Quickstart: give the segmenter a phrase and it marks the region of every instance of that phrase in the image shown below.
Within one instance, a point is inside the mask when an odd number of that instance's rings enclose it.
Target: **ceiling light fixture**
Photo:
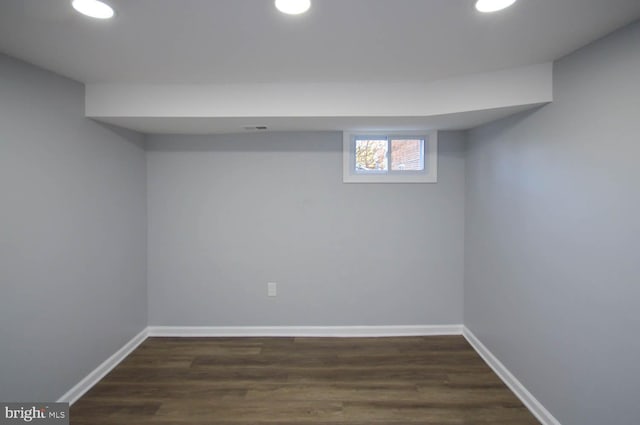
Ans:
[[[308,11],[311,5],[311,0],[275,0],[275,5],[277,9],[283,13],[293,15],[298,15],[304,13]]]
[[[517,0],[477,0],[475,6],[478,11],[485,13],[495,12],[506,8],[514,4]]]
[[[73,8],[80,13],[87,16],[98,19],[108,19],[114,17],[114,11],[112,7],[105,3],[99,0],[73,0],[72,3]]]

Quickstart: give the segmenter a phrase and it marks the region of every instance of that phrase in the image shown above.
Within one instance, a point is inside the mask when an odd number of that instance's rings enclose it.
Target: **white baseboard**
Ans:
[[[466,326],[463,329],[463,335],[481,357],[532,413],[543,425],[561,425],[559,421],[527,390],[524,386],[489,350]]]
[[[123,360],[128,355],[147,339],[148,335],[148,328],[146,328],[134,337],[115,353],[106,360],[84,378],[60,398],[57,402],[69,403],[71,405],[74,403],[96,384]]]
[[[462,335],[463,325],[428,325],[422,326],[410,325],[408,326],[272,326],[252,326],[248,327],[242,326],[219,327],[199,326],[191,327],[169,326],[149,326],[148,331],[150,337],[382,337],[407,336]]]

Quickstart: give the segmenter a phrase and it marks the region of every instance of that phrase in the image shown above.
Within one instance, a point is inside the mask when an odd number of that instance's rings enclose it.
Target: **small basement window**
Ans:
[[[349,183],[437,183],[437,131],[430,132],[405,132],[397,133],[381,132],[353,133],[345,132],[343,136],[343,182]]]

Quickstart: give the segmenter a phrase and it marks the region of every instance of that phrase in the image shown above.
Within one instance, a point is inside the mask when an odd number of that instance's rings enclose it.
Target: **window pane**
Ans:
[[[391,170],[396,171],[424,171],[424,140],[420,139],[391,139]]]
[[[355,141],[356,155],[356,171],[366,172],[369,171],[388,171],[388,158],[387,160],[388,142],[386,139],[382,140],[370,140],[358,139]]]

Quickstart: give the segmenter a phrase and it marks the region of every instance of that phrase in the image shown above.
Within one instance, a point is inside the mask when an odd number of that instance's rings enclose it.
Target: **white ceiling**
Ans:
[[[403,107],[402,95],[397,96],[398,109],[387,114],[385,119],[373,119],[366,101],[358,92],[339,92],[343,84],[375,85],[381,93],[398,83],[427,84],[449,87],[451,82],[466,81],[464,76],[497,75],[512,69],[551,62],[640,17],[640,0],[518,0],[513,7],[495,14],[480,14],[473,8],[474,0],[312,0],[311,12],[302,16],[287,16],[276,11],[273,0],[105,0],[116,9],[116,18],[105,22],[78,15],[70,6],[71,0],[0,0],[0,51],[92,86],[109,84],[123,93],[137,85],[162,88],[182,84],[189,93],[200,87],[217,87],[214,91],[227,93],[224,99],[245,99],[234,106],[239,112],[231,114],[208,114],[176,115],[161,113],[126,113],[126,103],[112,114],[86,114],[102,121],[145,132],[217,133],[239,131],[250,116],[276,130],[335,130],[366,127],[468,128],[541,103],[523,95],[521,99],[474,110],[464,106],[465,85],[456,86],[463,98],[457,111],[448,109],[425,111]],[[314,100],[288,96],[286,109],[296,111],[286,116],[247,115],[255,104],[250,92],[267,84],[291,86],[324,84],[341,94],[333,101],[362,104],[347,116],[330,112],[318,116],[312,112]],[[103,97],[92,96],[88,89],[87,103],[111,102],[113,95],[102,90]],[[449,101],[449,93],[429,100],[436,105]],[[407,93],[408,104],[417,95]],[[536,79],[531,79],[530,88],[536,88]],[[149,111],[155,107],[146,101]],[[205,111],[212,105],[202,104]]]
[[[310,14],[294,17],[276,12],[272,0],[107,0],[116,9],[117,17],[107,22],[88,19],[79,15],[70,7],[70,0],[0,0],[0,51],[85,83],[107,82],[128,83],[230,83],[426,81],[551,61],[639,17],[640,0],[520,0],[511,8],[497,14],[481,14],[475,11],[472,0],[313,0]]]

